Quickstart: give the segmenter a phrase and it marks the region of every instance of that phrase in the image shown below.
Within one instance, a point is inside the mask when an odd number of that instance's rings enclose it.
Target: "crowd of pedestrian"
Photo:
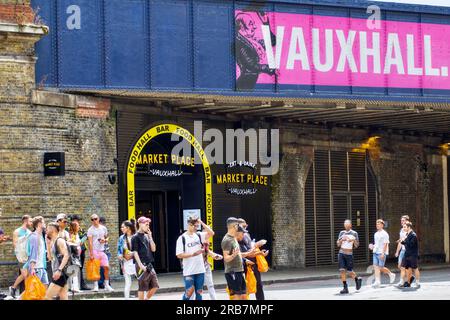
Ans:
[[[74,293],[90,289],[86,284],[83,274],[83,270],[85,259],[85,251],[89,251],[89,259],[100,259],[104,270],[105,286],[106,291],[114,291],[109,283],[109,261],[105,253],[105,246],[108,242],[107,228],[99,223],[99,218],[96,214],[91,217],[92,224],[87,233],[80,226],[81,218],[77,215],[58,214],[54,220],[47,223],[42,216],[32,217],[28,215],[24,215],[21,220],[22,224],[13,233],[12,242],[19,269],[18,276],[14,282],[9,288],[9,296],[14,299],[22,297],[25,281],[31,277],[36,277],[46,290],[45,299],[54,299],[67,300],[69,291]],[[94,290],[98,290],[98,282],[94,281]]]
[[[416,288],[420,288],[420,274],[418,266],[419,249],[417,236],[413,229],[413,226],[408,215],[401,216],[401,227],[397,244],[395,256],[398,260],[398,267],[400,271],[400,279],[397,285],[400,288],[407,288],[411,287]],[[339,233],[337,244],[339,251],[338,257],[339,267],[343,288],[339,293],[348,295],[347,272],[354,281],[357,291],[362,287],[362,279],[357,276],[353,269],[353,251],[359,247],[359,240],[358,233],[352,229],[352,224],[350,220],[344,221],[344,230]],[[388,269],[385,265],[389,252],[389,235],[384,228],[386,222],[379,218],[376,222],[377,230],[374,235],[374,243],[369,244],[369,248],[373,253],[372,257],[374,272],[374,282],[371,284],[373,288],[379,288],[381,284],[381,274],[388,274],[390,285],[395,282],[396,275]]]
[[[213,279],[210,259],[217,261],[224,260],[225,268],[225,274],[231,299],[248,299],[244,269],[245,265],[250,265],[255,272],[257,284],[256,299],[264,300],[263,288],[260,274],[257,267],[256,255],[267,256],[269,251],[259,250],[267,241],[263,240],[256,243],[252,240],[246,229],[247,225],[244,219],[229,218],[227,222],[229,229],[222,242],[223,256],[210,250],[210,242],[215,232],[197,216],[189,216],[187,222],[187,230],[179,236],[176,242],[176,257],[180,260],[185,290],[182,296],[182,300],[202,300],[205,285],[211,300],[217,300]],[[159,288],[158,279],[154,266],[154,254],[157,248],[152,236],[150,225],[151,219],[141,216],[136,223],[132,220],[124,221],[121,226],[122,235],[118,238],[117,253],[125,283],[124,292],[125,299],[129,299],[133,278],[137,278],[138,286],[138,300],[150,300]],[[231,255],[232,261],[228,260]]]
[[[22,217],[20,226],[12,234],[12,243],[18,263],[18,276],[9,289],[9,295],[13,298],[22,298],[19,289],[29,277],[36,277],[46,289],[45,299],[54,299],[67,300],[69,290],[74,293],[89,289],[86,284],[83,273],[87,251],[89,255],[89,261],[98,261],[98,281],[94,280],[94,292],[103,287],[108,292],[114,291],[110,282],[110,264],[109,237],[105,219],[94,214],[90,217],[91,225],[86,233],[81,226],[81,218],[77,215],[60,214],[48,224],[42,216],[32,217],[26,214]],[[246,221],[241,218],[229,217],[226,222],[227,230],[221,242],[221,255],[210,250],[210,243],[215,235],[214,231],[197,216],[190,216],[187,221],[187,230],[178,237],[174,254],[180,260],[185,291],[182,296],[183,300],[202,300],[205,285],[211,300],[217,300],[212,274],[212,266],[209,262],[223,260],[225,278],[230,299],[239,300],[249,299],[249,294],[254,293],[257,300],[265,300],[261,272],[267,271],[260,265],[261,259],[265,259],[270,252],[261,248],[267,244],[266,240],[255,241],[250,235]],[[125,280],[124,293],[125,299],[129,299],[133,279],[137,279],[139,300],[150,300],[159,288],[158,277],[154,267],[154,255],[157,249],[150,227],[151,219],[141,216],[137,221],[133,220],[124,221],[121,225],[121,233],[117,245],[117,256],[122,274]],[[405,215],[401,217],[401,227],[395,253],[400,273],[400,280],[398,284],[399,288],[420,287],[420,273],[418,267],[418,240],[409,216]],[[360,246],[358,233],[352,229],[352,221],[346,220],[337,240],[339,270],[343,288],[340,293],[349,294],[347,276],[354,280],[356,290],[360,290],[363,281],[354,271],[353,254]],[[374,241],[368,247],[373,253],[374,280],[371,285],[375,288],[380,287],[382,274],[387,274],[392,285],[397,277],[385,265],[389,252],[389,234],[384,230],[385,222],[380,219],[375,222],[377,230],[374,235]],[[0,242],[11,240],[4,233],[0,232]]]

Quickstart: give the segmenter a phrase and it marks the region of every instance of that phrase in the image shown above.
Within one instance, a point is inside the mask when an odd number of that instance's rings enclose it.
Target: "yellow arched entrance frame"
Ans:
[[[213,228],[212,192],[212,177],[209,162],[201,145],[193,135],[187,130],[175,124],[160,124],[149,129],[140,137],[134,146],[130,155],[127,168],[127,196],[128,218],[131,219],[136,219],[135,188],[135,177],[136,165],[139,155],[148,143],[154,138],[163,134],[175,134],[180,136],[186,140],[191,144],[201,160],[204,171],[205,187],[205,197],[206,219],[207,225]],[[213,251],[213,241],[210,241],[210,250]],[[213,259],[208,257],[209,262],[213,267]]]

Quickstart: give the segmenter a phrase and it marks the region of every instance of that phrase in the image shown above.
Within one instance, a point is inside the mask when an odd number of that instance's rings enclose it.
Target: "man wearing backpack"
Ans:
[[[27,246],[28,238],[31,233],[30,229],[32,225],[31,216],[25,214],[22,218],[22,225],[13,232],[13,240],[14,252],[18,261],[19,271],[20,269],[20,274],[17,278],[14,283],[9,289],[9,294],[12,298],[16,298],[16,291],[21,282],[24,281],[27,276],[27,270],[24,266],[27,261],[28,257],[27,252]]]
[[[68,245],[65,239],[60,236],[60,231],[58,223],[51,222],[48,226],[47,234],[51,241],[51,249],[52,281],[46,293],[46,300],[52,300],[56,295],[61,300],[68,300],[68,281],[69,277],[66,272],[70,257],[69,252]]]
[[[204,250],[203,245],[207,239],[214,237],[214,231],[197,217],[195,216],[188,217],[188,226],[187,231],[178,238],[176,246],[176,254],[177,258],[182,259],[183,274],[185,286],[185,292],[182,298],[184,300],[189,300],[195,291],[196,300],[202,300],[202,296],[205,276],[206,271],[203,256]],[[196,232],[199,225],[203,226],[205,232]]]

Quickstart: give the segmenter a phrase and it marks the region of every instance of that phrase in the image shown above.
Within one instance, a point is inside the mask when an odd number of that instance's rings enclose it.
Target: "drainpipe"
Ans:
[[[443,194],[443,209],[444,239],[444,247],[446,263],[450,263],[450,240],[449,227],[450,229],[449,220],[449,215],[448,188],[448,155],[442,155],[442,160]]]

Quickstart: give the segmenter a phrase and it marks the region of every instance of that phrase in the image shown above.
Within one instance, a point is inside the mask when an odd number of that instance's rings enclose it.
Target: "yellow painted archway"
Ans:
[[[204,171],[205,191],[206,222],[209,227],[213,228],[212,190],[212,176],[209,162],[201,145],[193,135],[187,130],[175,124],[160,124],[149,129],[138,139],[131,152],[127,167],[127,197],[128,219],[136,219],[135,188],[135,172],[138,159],[142,151],[151,140],[156,137],[163,134],[175,134],[180,136],[186,140],[191,144],[201,160]],[[210,250],[213,251],[213,241],[210,241]],[[213,265],[213,261],[212,258],[208,257],[210,264]]]

